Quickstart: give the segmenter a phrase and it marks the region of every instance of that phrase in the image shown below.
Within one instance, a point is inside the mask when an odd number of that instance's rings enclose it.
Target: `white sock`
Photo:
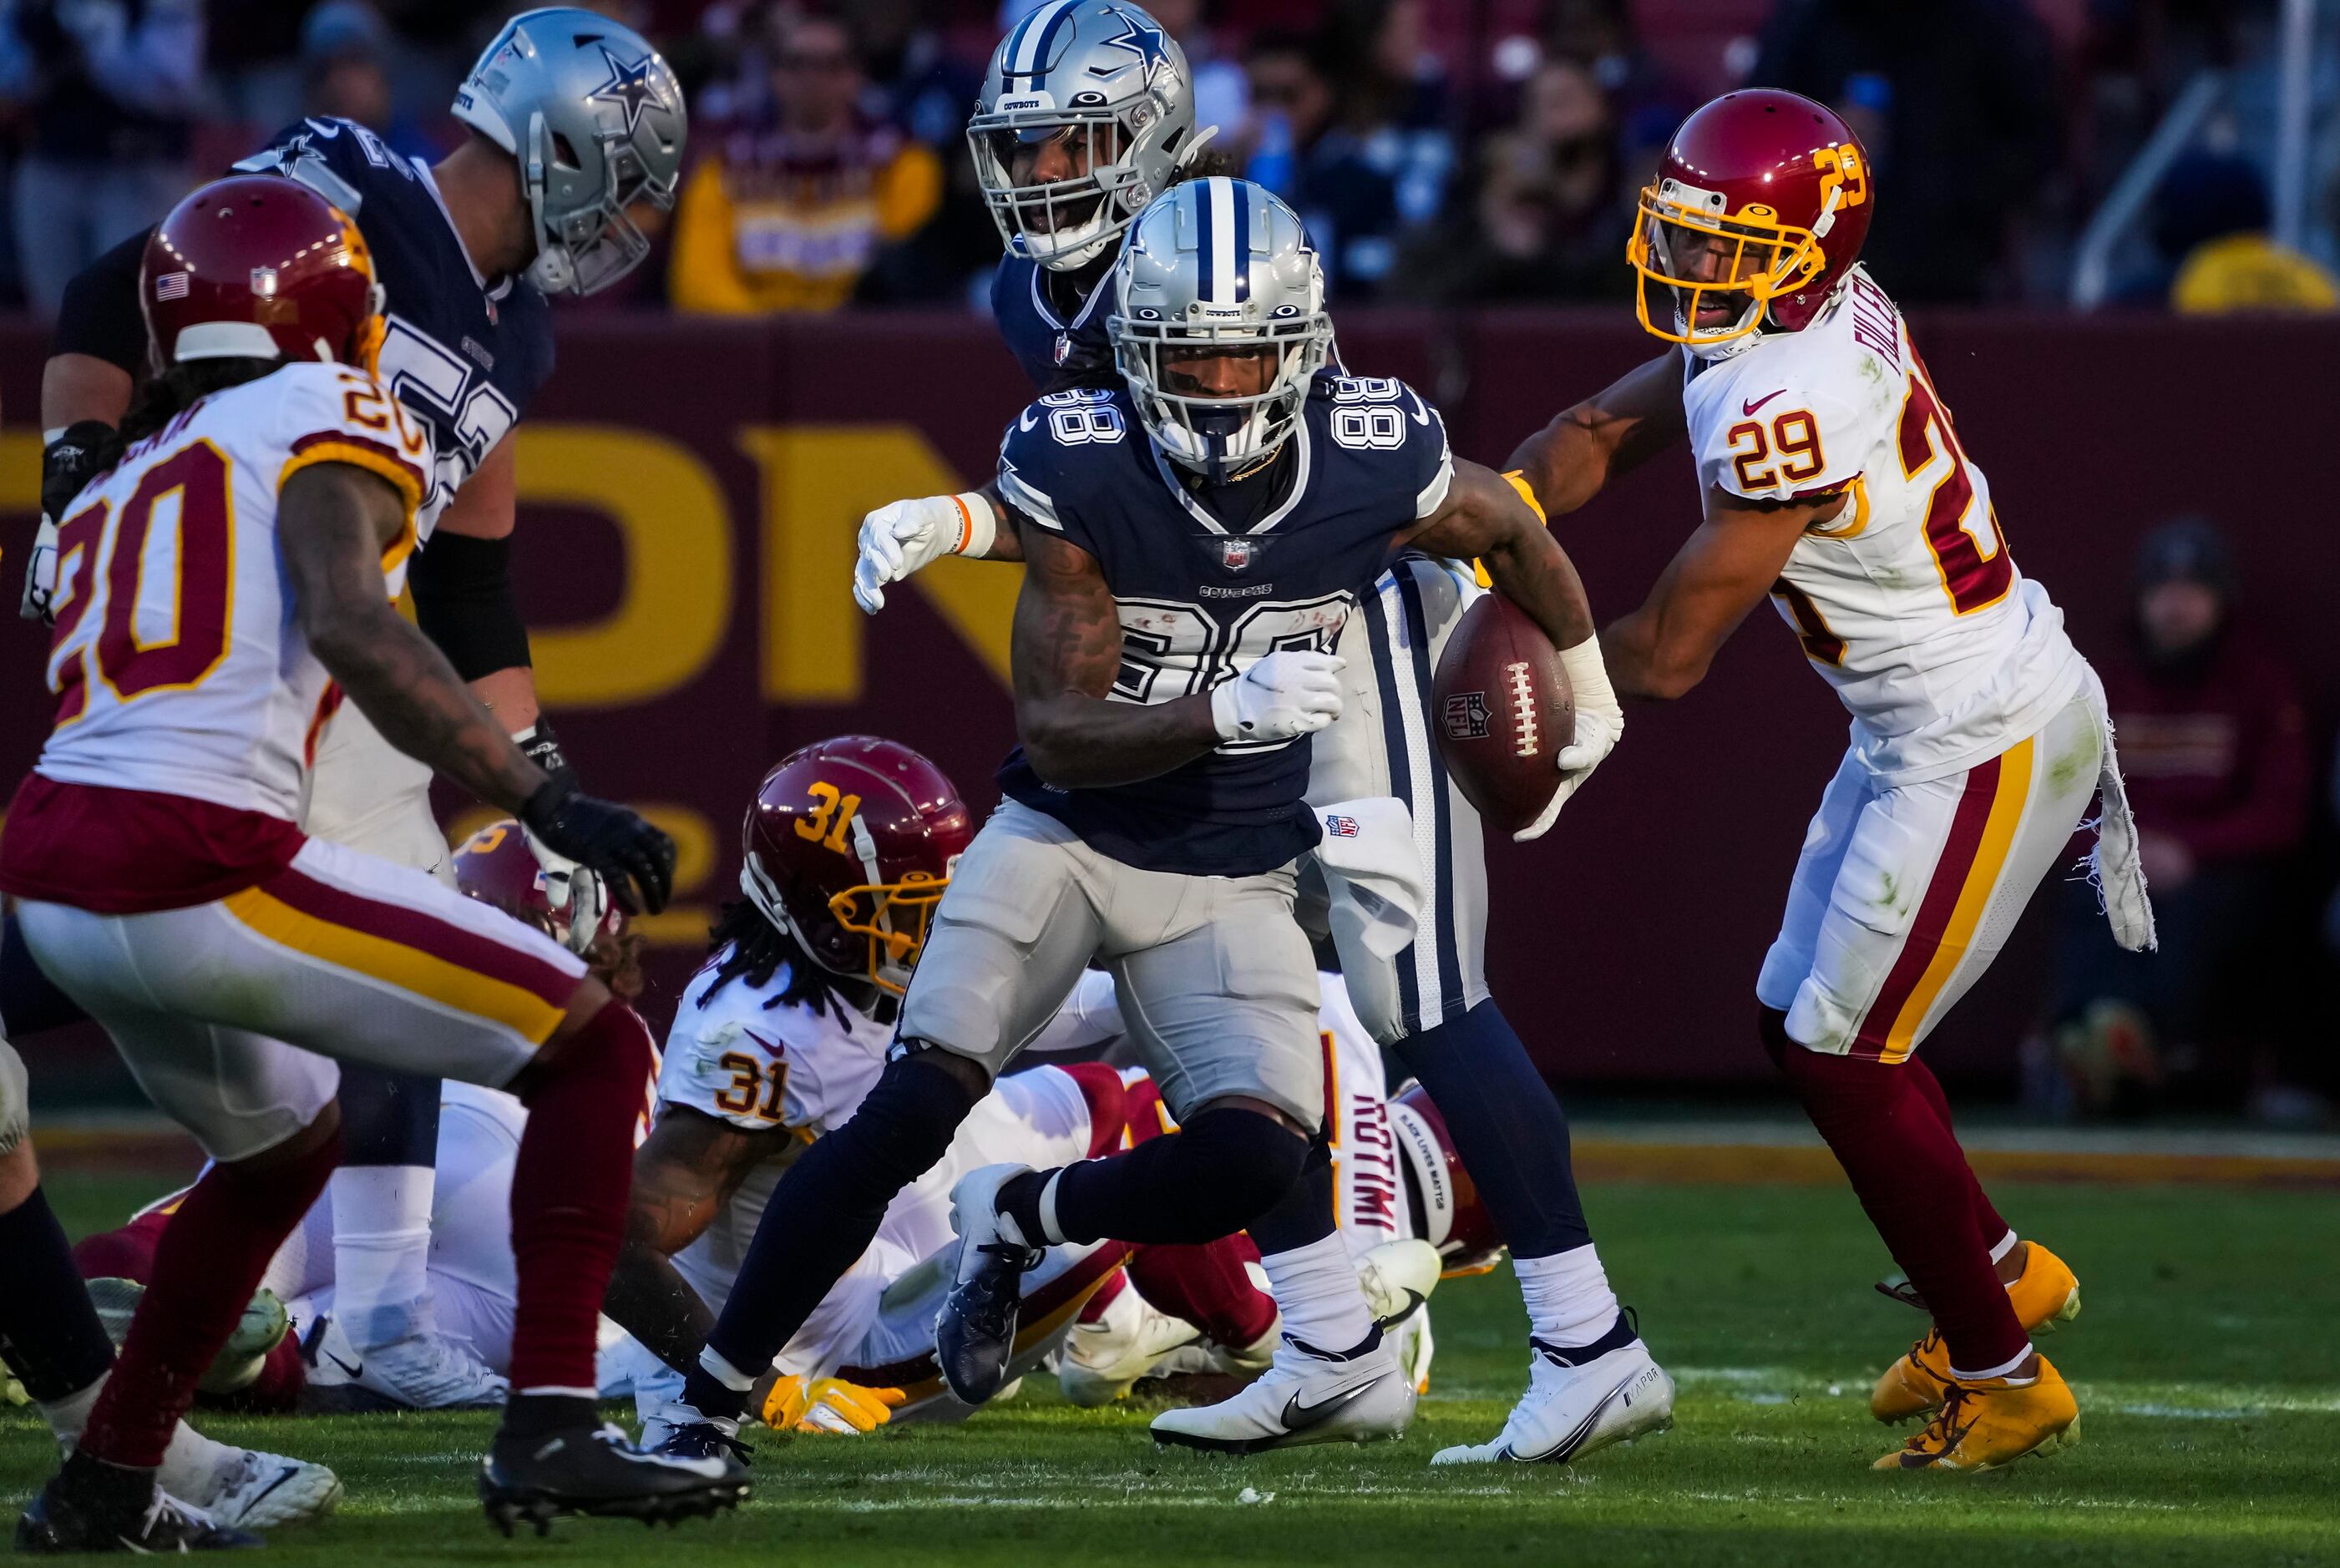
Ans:
[[[1336,1232],[1306,1246],[1273,1255],[1264,1255],[1261,1260],[1286,1335],[1317,1349],[1336,1353],[1344,1352],[1362,1343],[1372,1332],[1375,1324],[1357,1278],[1355,1265],[1344,1241]]]
[[[1619,1314],[1619,1305],[1593,1245],[1588,1245],[1542,1258],[1512,1258],[1534,1336],[1563,1349],[1592,1343],[1608,1331]]]
[[[203,1436],[182,1420],[176,1426],[157,1474],[158,1484],[170,1494],[200,1506],[208,1503],[216,1489],[218,1476],[240,1451]],[[78,1441],[106,1378],[102,1377],[85,1388],[55,1402],[36,1402],[36,1406],[60,1444],[68,1453]]]
[[[69,1449],[78,1439],[87,1422],[90,1412],[107,1378],[103,1376],[85,1388],[52,1402],[35,1401],[35,1406],[63,1447]]]
[[[345,1167],[333,1173],[329,1185],[334,1227],[334,1281],[338,1317],[353,1346],[362,1351],[436,1328],[428,1303],[428,1258],[436,1172],[431,1167]]]

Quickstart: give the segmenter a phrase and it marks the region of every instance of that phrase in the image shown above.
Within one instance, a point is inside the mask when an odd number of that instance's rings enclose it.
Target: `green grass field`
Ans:
[[[501,1542],[473,1504],[471,1470],[490,1423],[479,1415],[205,1422],[215,1435],[332,1463],[349,1485],[334,1520],[273,1537],[271,1561],[690,1563],[1365,1563],[1478,1568],[1493,1563],[2340,1563],[2340,1203],[2331,1192],[2167,1187],[2004,1187],[2000,1204],[2076,1266],[2087,1309],[2075,1327],[2042,1342],[2080,1395],[2085,1439],[2077,1449],[1996,1475],[1872,1474],[1867,1464],[1898,1440],[1866,1415],[1869,1381],[1919,1328],[1917,1317],[1867,1288],[1886,1260],[1841,1188],[1607,1184],[1587,1193],[1606,1259],[1681,1391],[1674,1431],[1571,1467],[1429,1469],[1434,1448],[1491,1435],[1523,1378],[1523,1322],[1508,1272],[1449,1283],[1433,1303],[1439,1349],[1431,1397],[1403,1443],[1231,1460],[1155,1452],[1139,1410],[1082,1413],[1038,1387],[958,1428],[907,1428],[861,1439],[760,1437],[754,1501],[738,1516],[651,1534],[630,1524],[566,1521],[549,1541]],[[20,1411],[0,1416],[0,1484],[13,1503],[37,1486],[54,1457],[45,1430]],[[51,1188],[75,1229],[112,1221],[156,1184],[65,1176]]]

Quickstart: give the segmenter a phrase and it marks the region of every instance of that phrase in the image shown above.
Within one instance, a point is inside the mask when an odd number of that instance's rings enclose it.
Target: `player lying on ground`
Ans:
[[[746,1489],[737,1465],[643,1455],[599,1425],[593,1403],[594,1322],[622,1228],[630,1137],[651,1050],[646,1029],[564,947],[412,870],[303,836],[296,824],[315,735],[342,695],[367,709],[382,732],[652,909],[666,901],[674,846],[636,814],[545,776],[390,601],[424,491],[428,446],[372,374],[382,299],[363,242],[346,214],[293,182],[250,176],[202,188],[172,212],[151,244],[139,287],[165,360],[59,532],[61,594],[48,667],[58,719],[0,834],[0,889],[16,896],[25,944],[48,977],[105,1028],[144,1089],[216,1161],[174,1215],[121,1355],[70,1457],[20,1523],[19,1543],[38,1551],[248,1543],[249,1538],[155,1511],[155,1473],[180,1417],[282,1240],[322,1190],[340,1152],[335,1057],[510,1087],[532,1109],[511,1185],[518,1277],[512,1397],[480,1477],[482,1503],[501,1527],[575,1511],[666,1517],[730,1505]]]
[[[736,1287],[771,1187],[803,1149],[852,1118],[881,1073],[899,995],[916,966],[932,912],[969,836],[967,814],[949,781],[916,752],[874,737],[839,737],[791,754],[763,780],[742,829],[743,901],[726,912],[708,963],[688,989],[668,1040],[656,1128],[637,1156],[632,1220],[609,1307],[670,1366],[688,1370]],[[944,1395],[933,1357],[935,1326],[957,1257],[947,1218],[948,1192],[958,1173],[1006,1158],[1042,1162],[1105,1153],[1124,1144],[1124,1087],[1111,1068],[1039,1069],[1002,1082],[959,1129],[945,1159],[894,1198],[874,1240],[778,1354],[784,1395],[813,1400],[808,1421],[851,1419],[857,1408],[829,1376],[881,1384],[908,1400],[905,1414],[957,1418],[971,1408]],[[1197,1247],[1140,1250],[1135,1267],[1159,1296],[1255,1369],[1265,1364],[1275,1311],[1244,1274],[1257,1255],[1241,1237]],[[1133,1254],[1123,1245],[1057,1247],[1024,1285],[1035,1317],[1023,1323],[1010,1371],[1017,1375],[1053,1351],[1086,1297]],[[1121,1027],[1109,1003],[1066,1011],[1051,1027],[1050,1050],[1096,1044]],[[644,1412],[658,1419],[680,1372]]]
[[[64,1448],[77,1443],[114,1364],[114,1350],[73,1265],[63,1229],[46,1202],[30,1135],[24,1063],[5,1039],[0,1039],[0,1257],[6,1258],[8,1283],[0,1292],[0,1356]],[[341,1497],[341,1483],[326,1466],[212,1442],[181,1421],[171,1428],[156,1470],[159,1504],[154,1520],[134,1537],[157,1546],[201,1537],[204,1526],[186,1511],[189,1503],[228,1527],[262,1528],[323,1515]]]
[[[1780,931],[1757,980],[1762,1040],[1844,1168],[1868,1215],[1935,1321],[1932,1329],[1878,1382],[1872,1406],[1881,1420],[1939,1412],[1879,1468],[1988,1468],[2077,1435],[2070,1389],[2028,1339],[2078,1309],[2072,1273],[2041,1246],[2018,1240],[1968,1168],[1939,1085],[1913,1052],[1994,958],[2100,788],[2104,822],[2094,864],[2117,937],[2132,949],[2152,944],[2152,922],[2099,685],[2042,587],[2016,570],[1980,470],[1968,459],[1897,307],[1857,260],[1877,195],[1860,144],[1834,113],[1794,94],[1766,91],[1727,94],[1690,117],[1670,143],[1630,247],[1645,327],[1679,346],[1555,419],[1514,457],[1549,513],[1574,510],[1620,472],[1687,432],[1698,464],[1705,518],[1639,608],[1601,633],[1611,673],[1627,695],[1671,699],[1691,689],[1739,621],[1768,596],[1853,715],[1853,741],[1808,832]]]
[[[419,623],[530,757],[555,776],[574,776],[548,721],[538,711],[526,635],[507,570],[515,517],[515,425],[552,368],[550,295],[590,293],[621,279],[649,248],[633,222],[640,209],[671,206],[687,130],[681,90],[663,60],[630,29],[592,12],[557,7],[516,17],[483,51],[451,107],[468,135],[435,166],[397,155],[364,127],[342,119],[299,121],[237,168],[297,179],[350,213],[369,244],[391,302],[382,369],[410,419],[433,440],[411,574]],[[364,1387],[400,1405],[460,1405],[500,1403],[504,1386],[456,1340],[438,1334],[425,1282],[439,1085],[350,1062],[344,1070],[345,1165],[332,1179],[342,1326],[362,1356]],[[96,261],[68,290],[43,384],[44,510],[61,521],[148,366],[149,345],[136,286],[146,235],[135,235]],[[430,808],[430,770],[388,744],[353,704],[333,715],[320,740],[302,826],[311,835],[445,876],[447,848]],[[19,1037],[71,1010],[42,979],[12,931],[0,944],[0,1011]],[[593,879],[539,843],[547,868],[576,906],[573,930],[590,938],[604,896]],[[25,591],[27,614],[45,613],[57,588],[54,543],[36,547]]]
[[[1363,796],[1396,795],[1411,809],[1429,883],[1414,942],[1393,956],[1346,943],[1341,963],[1365,1023],[1436,1094],[1511,1246],[1530,1317],[1531,1386],[1493,1445],[1447,1452],[1447,1461],[1498,1456],[1567,1460],[1663,1422],[1671,1392],[1619,1307],[1593,1244],[1574,1181],[1565,1113],[1490,993],[1484,969],[1488,896],[1482,822],[1447,778],[1429,724],[1432,676],[1450,635],[1480,590],[1471,577],[1416,554],[1382,572],[1335,650],[1348,660],[1347,718],[1316,737],[1307,799],[1320,806]],[[1111,388],[1109,245],[1151,196],[1188,176],[1212,128],[1195,131],[1191,79],[1178,46],[1141,10],[1115,0],[1050,0],[1000,44],[968,129],[977,171],[1007,245],[992,292],[1000,331],[1038,392]],[[863,527],[854,593],[866,611],[882,607],[885,587],[948,553],[1020,561],[1023,543],[993,484],[975,492],[894,503],[869,515]],[[1583,752],[1564,760],[1580,769],[1617,740],[1622,718],[1591,642],[1562,653],[1574,682]],[[1394,382],[1356,380],[1347,418],[1387,439],[1406,429]]]
[[[808,1149],[778,1186],[755,1246],[794,1252],[798,1277],[731,1298],[690,1381],[689,1404],[719,1422],[735,1419],[751,1378],[860,1249],[892,1194],[932,1163],[990,1080],[1052,1014],[1093,957],[1107,961],[1180,1133],[1058,1172],[980,1171],[960,1183],[961,1281],[939,1328],[945,1370],[963,1395],[996,1388],[1013,1331],[1017,1267],[1039,1247],[1112,1236],[1141,1243],[1205,1240],[1248,1227],[1284,1311],[1285,1339],[1268,1375],[1228,1407],[1165,1414],[1155,1428],[1164,1438],[1229,1448],[1384,1434],[1402,1426],[1413,1397],[1352,1282],[1321,1316],[1300,1305],[1311,1279],[1353,1277],[1332,1224],[1308,943],[1292,919],[1294,863],[1317,838],[1300,741],[1341,708],[1341,662],[1329,653],[1361,584],[1392,543],[1425,530],[1425,547],[1479,553],[1562,646],[1584,642],[1591,625],[1565,558],[1500,478],[1449,459],[1436,418],[1416,399],[1386,409],[1399,426],[1374,446],[1364,421],[1334,415],[1343,384],[1317,376],[1330,335],[1314,257],[1287,208],[1242,182],[1182,183],[1138,221],[1117,264],[1115,327],[1133,387],[1068,394],[1028,409],[1003,453],[1002,489],[1026,516],[1028,557],[1015,654],[1021,749],[1002,774],[1008,794],[960,865],[904,1008],[897,1054],[852,1122]]]
[[[501,1377],[511,1366],[517,1278],[510,1226],[511,1187],[527,1115],[511,1093],[450,1080],[442,1086],[428,1287],[442,1329]],[[256,1411],[399,1409],[363,1380],[362,1355],[341,1327],[334,1207],[328,1197],[312,1207],[271,1260],[251,1307],[201,1383],[199,1402]],[[451,861],[458,887],[467,895],[531,924],[573,950],[567,901],[555,904],[519,822],[484,826],[456,849]],[[72,1252],[108,1331],[118,1343],[153,1272],[154,1252],[184,1193],[152,1204],[118,1228],[83,1238]],[[639,939],[627,931],[622,911],[607,909],[599,936],[582,946],[590,972],[622,1001],[640,995]],[[624,1376],[610,1371],[610,1349],[626,1336],[605,1318],[600,1335],[603,1355],[597,1380],[605,1397],[631,1392]],[[651,1081],[644,1085],[643,1129],[647,1129]]]

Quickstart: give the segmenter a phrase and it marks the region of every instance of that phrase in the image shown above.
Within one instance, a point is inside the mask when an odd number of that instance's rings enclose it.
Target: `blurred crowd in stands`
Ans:
[[[2318,0],[2310,39],[2303,215],[2288,245],[2273,237],[2279,93],[2278,0],[1140,0],[1183,45],[1220,153],[1298,208],[1325,258],[1335,303],[1604,302],[1628,297],[1624,245],[1639,189],[1679,119],[1708,96],[1741,83],[1784,86],[1830,103],[1861,133],[1882,192],[1867,256],[1895,295],[1909,304],[2066,304],[2088,231],[2175,104],[2206,85],[2210,103],[2095,260],[2108,308],[2186,311],[2340,310],[2340,0]],[[2137,563],[2129,642],[2102,654],[2162,921],[2165,952],[2150,965],[2112,949],[2080,888],[2063,914],[2055,1005],[2030,1049],[2029,1097],[2044,1109],[2111,1112],[2195,1098],[2203,1083],[2278,1120],[2326,1113],[2295,1086],[2331,1078],[2331,1062],[2292,1064],[2267,1040],[2330,1040],[2332,1021],[2256,1017],[2251,999],[2298,995],[2300,973],[2340,963],[2340,905],[2311,914],[2302,856],[2329,860],[2340,799],[2312,799],[2317,766],[2292,672],[2258,632],[2216,527],[2188,518],[2152,533]],[[980,301],[1000,245],[976,184],[962,128],[993,44],[1036,0],[591,0],[661,45],[690,94],[691,165],[652,262],[590,308],[731,314]],[[515,5],[455,0],[0,0],[0,303],[48,313],[84,262],[300,114],[347,115],[427,161],[460,137],[445,106],[467,63]]]
[[[1741,82],[1786,86],[1831,103],[1862,132],[1884,190],[1869,254],[1897,295],[1909,301],[2059,303],[2068,296],[2079,236],[2166,113],[2202,72],[2217,73],[2218,100],[2109,257],[2107,301],[2129,308],[2335,310],[2340,156],[2340,4],[2321,0],[2313,38],[2306,218],[2288,248],[2270,238],[2278,92],[2277,0],[1160,0],[1153,8],[1195,68],[1199,116],[1238,167],[1294,202],[1327,257],[1336,301],[1601,301],[1627,289],[1621,250],[1640,185],[1675,123],[1707,95]],[[661,44],[691,93],[694,169],[657,265],[636,280],[625,303],[732,313],[967,299],[996,250],[960,133],[991,45],[1034,0],[596,0]],[[76,265],[300,113],[343,113],[421,156],[451,144],[446,101],[471,54],[513,6],[441,0],[0,0],[0,153],[10,188],[0,253],[0,300],[48,311]]]

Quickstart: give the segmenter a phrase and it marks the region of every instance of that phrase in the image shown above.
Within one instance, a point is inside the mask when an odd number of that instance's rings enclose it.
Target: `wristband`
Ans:
[[[1597,634],[1569,648],[1559,650],[1556,657],[1570,681],[1571,692],[1580,710],[1589,705],[1599,711],[1615,714],[1622,711],[1607,672]]]
[[[511,737],[524,756],[540,767],[553,783],[564,785],[563,794],[573,792],[580,787],[575,770],[567,758],[548,721],[540,716],[533,725]]]
[[[960,493],[947,498],[957,510],[960,529],[957,541],[947,553],[980,557],[987,555],[996,538],[996,517],[990,499],[980,491]]]

